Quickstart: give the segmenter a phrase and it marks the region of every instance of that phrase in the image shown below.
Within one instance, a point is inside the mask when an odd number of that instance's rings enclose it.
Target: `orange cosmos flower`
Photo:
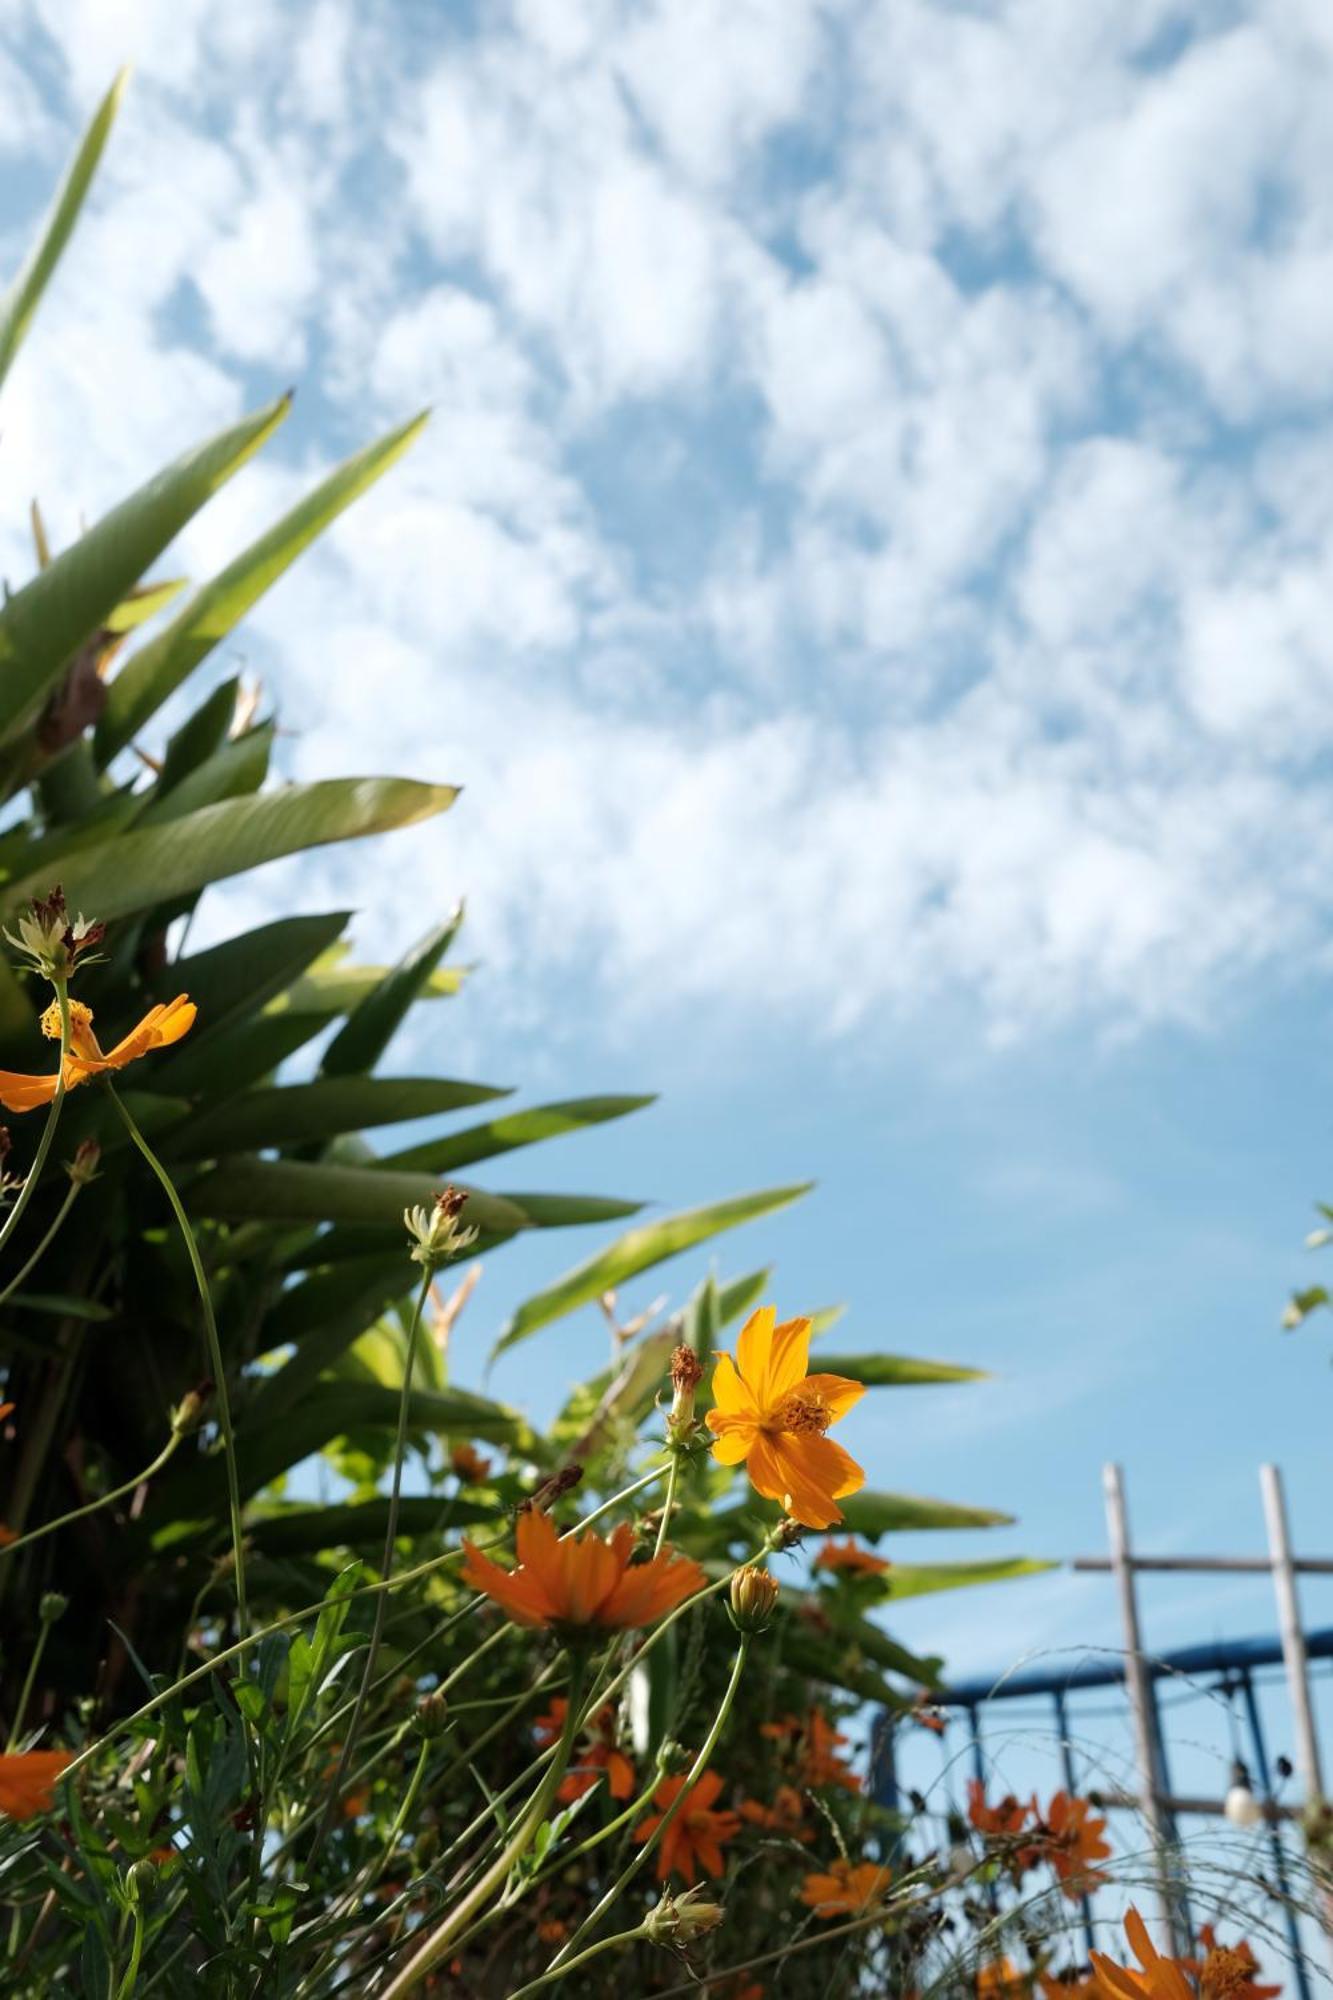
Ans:
[[[1089,1954],[1103,1993],[1110,2000],[1196,2000],[1184,1968],[1189,1963],[1157,1953],[1137,1908],[1131,1907],[1125,1918],[1126,1936],[1139,1962],[1140,1970],[1120,1966],[1096,1949]]]
[[[1071,1969],[1059,1974],[1038,1973],[1038,1982],[1045,2000],[1104,2000],[1103,1991],[1095,1974]]]
[[[688,1885],[694,1885],[697,1861],[711,1877],[720,1877],[726,1870],[721,1848],[740,1831],[740,1817],[735,1811],[712,1809],[724,1783],[718,1774],[707,1770],[694,1786],[688,1789],[681,1807],[666,1830],[655,1862],[658,1881],[663,1881],[673,1872],[679,1873]],[[635,1831],[635,1843],[642,1844],[653,1836],[665,1815],[685,1787],[684,1775],[665,1778],[655,1791],[653,1803],[661,1810],[643,1821]]]
[[[166,1005],[155,1005],[129,1033],[108,1052],[102,1051],[92,1030],[93,1012],[82,1002],[70,1000],[70,1051],[65,1060],[65,1083],[67,1091],[111,1070],[119,1070],[154,1049],[174,1044],[192,1028],[197,1010],[184,994]],[[57,1087],[57,1075],[34,1075],[0,1070],[0,1103],[13,1112],[24,1112],[50,1103]],[[60,1039],[60,1010],[54,1002],[41,1017],[42,1030],[50,1039]]]
[[[537,1926],[537,1933],[539,1940],[545,1943],[560,1943],[569,1935],[569,1926],[567,1922],[558,1918],[539,1919]]]
[[[619,1800],[629,1799],[634,1790],[634,1765],[617,1745],[614,1709],[607,1703],[589,1724],[589,1735],[576,1753],[572,1767],[562,1782],[556,1797],[562,1802],[572,1802],[594,1787],[604,1771],[610,1796]],[[563,1697],[554,1697],[547,1712],[534,1720],[533,1729],[538,1745],[547,1747],[556,1742],[562,1734],[568,1711],[568,1701]]]
[[[491,1468],[492,1461],[468,1442],[454,1447],[450,1455],[450,1467],[462,1484],[481,1484],[486,1480]]]
[[[989,1961],[979,1967],[975,1976],[975,1989],[978,2000],[1025,2000],[1032,1990],[1030,1977],[1021,1971],[1013,1960],[1007,1957]]]
[[[1282,1990],[1280,1985],[1258,1984],[1258,1960],[1247,1940],[1242,1940],[1232,1947],[1219,1946],[1212,1924],[1204,1924],[1200,1929],[1200,1943],[1204,1950],[1204,1958],[1180,1961],[1196,1975],[1203,2000],[1275,2000]]]
[[[807,1844],[814,1838],[813,1830],[804,1823],[804,1803],[801,1793],[793,1785],[784,1784],[777,1786],[772,1806],[766,1806],[753,1799],[742,1800],[739,1810],[742,1817],[751,1824],[770,1832]]]
[[[813,1873],[805,1877],[801,1891],[801,1900],[821,1918],[858,1914],[885,1895],[892,1879],[890,1870],[870,1862],[855,1864],[844,1858],[836,1858],[827,1873]]]
[[[804,1718],[789,1714],[774,1722],[761,1725],[761,1733],[773,1739],[791,1741],[797,1746],[799,1771],[802,1782],[812,1789],[835,1785],[853,1791],[861,1790],[860,1779],[837,1752],[851,1740],[832,1725],[821,1708],[815,1706]]]
[[[824,1434],[864,1395],[863,1385],[841,1376],[806,1373],[811,1323],[806,1317],[775,1325],[775,1309],[768,1305],[751,1314],[739,1336],[736,1362],[726,1353],[718,1355],[712,1386],[715,1407],[707,1415],[708,1428],[714,1433],[713,1458],[725,1465],[747,1464],[750,1480],[760,1493],[781,1503],[796,1521],[819,1530],[843,1521],[835,1500],[860,1489],[866,1481],[862,1468]]]
[[[627,1522],[616,1527],[608,1542],[593,1532],[561,1538],[549,1516],[532,1507],[520,1515],[515,1536],[519,1567],[506,1572],[464,1537],[463,1579],[473,1588],[493,1598],[516,1624],[533,1627],[628,1629],[649,1625],[702,1588],[707,1579],[697,1563],[668,1551],[631,1567],[635,1531]]]
[[[1109,1880],[1105,1873],[1097,1870],[1092,1864],[1111,1855],[1111,1845],[1102,1838],[1106,1824],[1105,1818],[1094,1817],[1089,1801],[1074,1798],[1062,1789],[1053,1796],[1044,1820],[1045,1840],[1041,1851],[1058,1878],[1064,1894],[1074,1900]]]
[[[814,1568],[855,1575],[876,1576],[888,1571],[892,1566],[889,1561],[861,1548],[850,1538],[842,1543],[832,1539],[826,1541],[814,1560]]]
[[[0,1755],[0,1813],[17,1820],[27,1819],[50,1809],[53,1805],[55,1784],[72,1759],[72,1753],[59,1750],[33,1750],[28,1752]]]

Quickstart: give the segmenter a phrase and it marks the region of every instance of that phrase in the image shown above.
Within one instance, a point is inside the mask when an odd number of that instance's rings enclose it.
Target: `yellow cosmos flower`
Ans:
[[[865,1394],[863,1384],[832,1374],[806,1374],[812,1322],[803,1317],[776,1325],[775,1308],[767,1305],[751,1315],[738,1337],[736,1361],[724,1353],[718,1356],[712,1386],[715,1407],[706,1418],[714,1437],[713,1456],[720,1464],[735,1465],[744,1461],[756,1491],[783,1504],[793,1518],[809,1528],[825,1529],[844,1520],[835,1501],[863,1487],[865,1471],[825,1433]]]
[[[65,1085],[68,1090],[110,1070],[119,1070],[154,1049],[170,1045],[183,1037],[192,1027],[197,1011],[186,995],[180,995],[167,1005],[155,1005],[125,1037],[107,1052],[102,1050],[92,1029],[93,1013],[83,1002],[70,1000],[70,1050],[65,1063]],[[0,1103],[13,1112],[24,1112],[50,1103],[57,1087],[56,1074],[36,1075],[0,1070]],[[59,1007],[54,1002],[42,1017],[42,1030],[49,1038],[59,1040],[61,1029]]]

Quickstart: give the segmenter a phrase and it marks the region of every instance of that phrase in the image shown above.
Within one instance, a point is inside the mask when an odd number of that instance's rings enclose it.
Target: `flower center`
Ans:
[[[92,1030],[93,1012],[85,1003],[71,998],[68,1002],[70,1022],[70,1046],[75,1053],[87,1057],[100,1058],[101,1051]],[[52,1002],[41,1016],[40,1025],[42,1033],[49,1039],[59,1041],[61,1036],[61,1014],[58,1002]]]
[[[1227,1996],[1239,1993],[1249,1984],[1253,1976],[1253,1968],[1246,1958],[1236,1950],[1224,1947],[1215,1947],[1208,1954],[1201,1971],[1200,1985],[1206,2000],[1226,2000]]]
[[[764,1430],[801,1435],[826,1433],[834,1417],[819,1392],[805,1386],[799,1386],[786,1393],[768,1414]]]

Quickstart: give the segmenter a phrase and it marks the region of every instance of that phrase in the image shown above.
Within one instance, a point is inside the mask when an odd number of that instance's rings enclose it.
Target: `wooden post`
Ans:
[[[1172,1884],[1155,1727],[1155,1710],[1142,1646],[1123,1475],[1120,1466],[1108,1463],[1102,1470],[1112,1569],[1116,1578],[1125,1643],[1125,1677],[1132,1718],[1142,1811],[1153,1847],[1157,1876],[1157,1898],[1165,1948],[1168,1952],[1189,1951],[1193,1941],[1177,1937],[1177,1903]]]

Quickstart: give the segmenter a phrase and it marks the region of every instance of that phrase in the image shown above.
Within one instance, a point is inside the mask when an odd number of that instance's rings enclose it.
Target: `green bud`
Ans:
[[[68,1609],[68,1600],[62,1593],[49,1591],[42,1594],[39,1600],[39,1616],[43,1624],[50,1625],[58,1621]]]

